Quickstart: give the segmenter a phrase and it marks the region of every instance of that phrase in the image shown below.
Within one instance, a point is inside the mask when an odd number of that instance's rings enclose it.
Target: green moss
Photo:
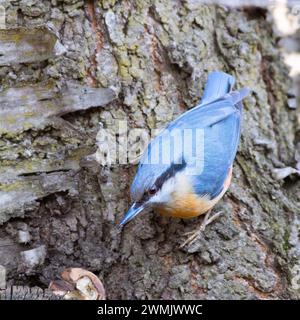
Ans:
[[[15,116],[10,114],[11,115],[7,115],[4,119],[2,119],[3,122],[7,122],[6,123],[11,125],[16,123],[16,119]]]
[[[28,173],[33,171],[35,166],[34,162],[36,161],[32,160],[31,161],[27,161],[21,162],[22,163],[16,165],[16,171],[18,172],[22,170],[23,172],[27,172]]]
[[[22,184],[22,182],[18,181],[16,181],[16,182],[8,184],[0,184],[0,190],[3,192],[10,192],[15,191],[21,188]]]
[[[102,0],[100,1],[99,2],[100,6],[104,7],[102,8],[105,9],[109,9],[109,8],[114,6],[115,5],[117,0]]]
[[[291,245],[289,241],[290,237],[290,234],[288,230],[286,228],[283,238],[284,240],[283,245],[283,249],[287,252],[291,249]]]
[[[16,43],[20,42],[23,36],[23,35],[20,31],[20,33],[14,32],[14,30],[10,30],[8,31],[4,30],[0,30],[0,41],[10,42],[14,42]]]
[[[131,77],[128,71],[128,68],[124,67],[126,66],[121,66],[120,69],[120,75],[123,79],[127,80],[131,79]]]
[[[25,118],[30,118],[36,115],[36,113],[32,111],[27,111],[29,112],[25,112],[24,115]]]
[[[25,122],[24,120],[23,124],[23,128],[24,130],[28,130],[32,128],[32,123],[30,122]]]

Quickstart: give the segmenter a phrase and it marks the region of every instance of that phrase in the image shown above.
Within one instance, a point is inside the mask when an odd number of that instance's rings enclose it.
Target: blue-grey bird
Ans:
[[[133,203],[120,224],[122,226],[147,209],[154,209],[164,215],[181,218],[191,218],[208,212],[221,198],[229,187],[232,174],[232,167],[236,154],[240,138],[242,111],[242,99],[248,95],[250,90],[246,88],[236,91],[231,91],[235,81],[233,77],[223,72],[216,71],[209,73],[201,103],[195,107],[184,113],[172,122],[149,144],[142,157],[135,177],[131,187],[131,196]]]

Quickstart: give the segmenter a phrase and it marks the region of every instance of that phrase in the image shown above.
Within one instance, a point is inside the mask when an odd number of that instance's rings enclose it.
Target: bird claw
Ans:
[[[188,244],[190,245],[194,243],[205,230],[206,226],[210,224],[220,216],[222,212],[221,211],[214,214],[214,215],[210,217],[211,211],[209,211],[205,216],[203,221],[201,223],[200,227],[196,230],[185,233],[184,236],[189,236],[188,239],[185,240],[183,244],[180,245],[180,248],[182,248],[186,246]]]

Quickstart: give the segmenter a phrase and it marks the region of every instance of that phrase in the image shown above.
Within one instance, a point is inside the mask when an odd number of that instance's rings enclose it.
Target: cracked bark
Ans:
[[[57,56],[52,46],[41,56],[34,46],[24,55],[31,58],[25,61],[22,54],[1,64],[0,114],[6,114],[6,121],[0,121],[0,265],[6,266],[8,287],[14,285],[45,288],[66,267],[83,267],[99,275],[105,286],[108,298],[128,298],[258,299],[299,298],[299,292],[291,282],[299,267],[299,181],[295,175],[277,181],[272,175],[274,168],[295,167],[296,113],[287,106],[289,83],[287,70],[281,59],[270,24],[265,20],[265,10],[250,13],[242,8],[228,10],[222,7],[200,5],[194,1],[58,1],[55,6],[46,0],[27,7],[25,1],[6,4],[7,27],[16,30],[33,29],[40,25],[50,24],[51,39],[56,39],[67,51]],[[151,129],[164,126],[176,116],[200,100],[208,71],[220,69],[235,75],[238,87],[247,86],[253,89],[253,93],[245,103],[243,133],[238,155],[234,165],[232,186],[216,209],[224,212],[221,218],[208,227],[200,240],[183,250],[179,249],[184,233],[193,230],[199,223],[198,219],[186,221],[162,218],[152,213],[139,218],[128,226],[121,234],[116,227],[129,204],[128,188],[135,171],[134,165],[116,165],[109,167],[82,166],[83,159],[96,151],[96,137],[100,124],[113,127],[115,121],[127,119],[130,127]],[[42,264],[29,268],[21,260],[21,252],[41,246],[46,246],[46,259]],[[19,243],[17,231],[27,229],[32,237],[29,243]],[[92,94],[86,105],[78,95],[83,87],[87,95]],[[67,84],[77,84],[77,89],[68,94]],[[14,98],[17,90],[24,96],[21,100]],[[102,103],[100,92],[110,97]],[[9,32],[1,29],[0,41]],[[42,85],[50,82],[55,90]],[[116,100],[108,87],[119,95]],[[11,92],[13,100],[7,99],[7,92]]]

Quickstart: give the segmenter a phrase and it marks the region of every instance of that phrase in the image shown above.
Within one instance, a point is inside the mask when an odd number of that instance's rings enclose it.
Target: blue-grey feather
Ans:
[[[235,82],[235,79],[231,76],[223,72],[218,71],[214,71],[209,73],[207,81],[205,87],[204,93],[202,97],[201,104],[211,102],[217,99],[230,92],[232,89]]]
[[[204,148],[204,169],[200,176],[195,175],[193,178],[193,185],[197,194],[202,195],[208,194],[212,200],[222,192],[224,184],[236,154],[240,135],[240,127],[241,111],[237,110],[237,111],[225,119],[212,126],[205,129]]]

